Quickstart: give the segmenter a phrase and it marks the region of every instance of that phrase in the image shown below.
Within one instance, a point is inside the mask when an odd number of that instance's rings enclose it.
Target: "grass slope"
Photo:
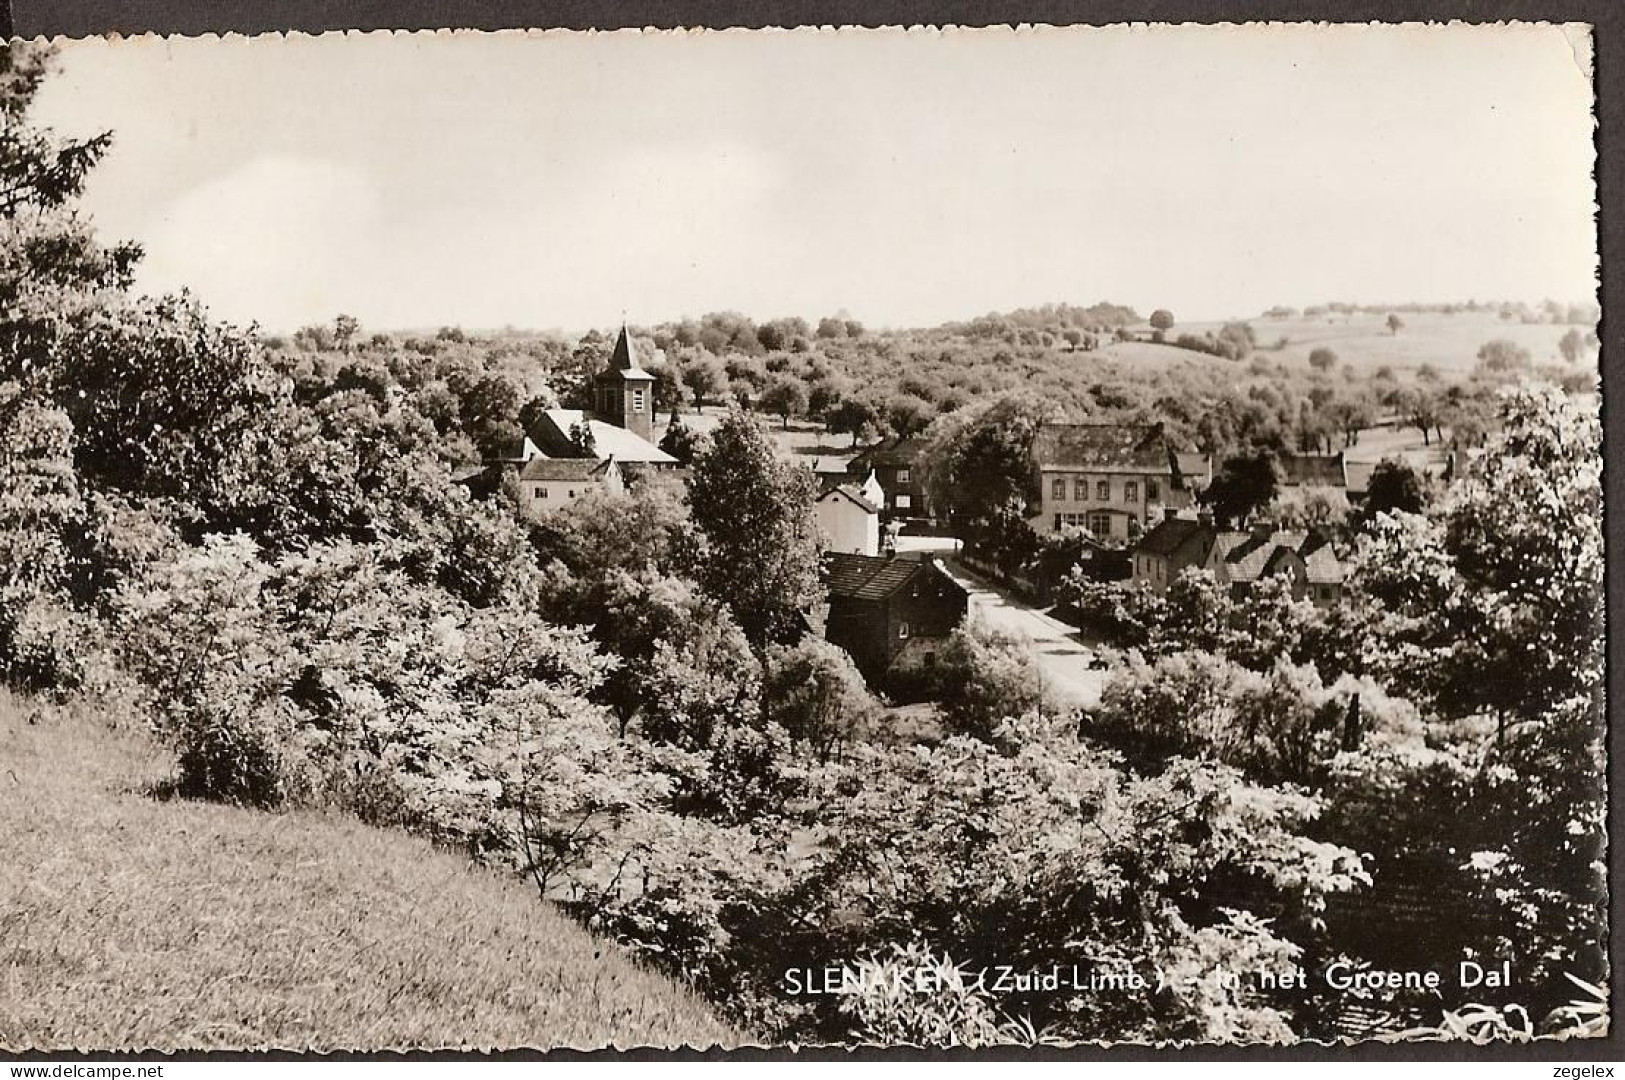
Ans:
[[[672,1046],[741,1042],[696,996],[635,964],[544,905],[518,881],[476,867],[411,837],[316,813],[274,815],[203,803],[155,800],[141,792],[168,772],[168,761],[141,735],[114,732],[93,716],[0,699],[0,1049],[255,1048],[333,1049]]]
[[[1261,350],[1270,360],[1307,366],[1308,355],[1317,347],[1331,348],[1342,362],[1365,376],[1386,365],[1397,374],[1412,373],[1425,362],[1446,377],[1463,377],[1476,366],[1478,349],[1490,341],[1504,338],[1528,350],[1536,363],[1562,363],[1558,342],[1571,326],[1502,320],[1494,312],[1460,312],[1449,315],[1437,312],[1403,313],[1404,327],[1396,334],[1387,330],[1385,314],[1332,315],[1314,318],[1250,318]],[[1223,323],[1177,324],[1168,334],[1216,332]],[[1596,365],[1595,354],[1575,365],[1576,369]],[[1288,338],[1288,345],[1279,351],[1273,347],[1280,337]]]

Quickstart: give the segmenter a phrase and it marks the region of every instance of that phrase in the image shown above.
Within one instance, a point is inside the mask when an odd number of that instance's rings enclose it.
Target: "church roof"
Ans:
[[[599,375],[598,379],[609,379],[634,380],[643,379],[652,380],[654,376],[640,367],[636,359],[634,345],[624,322],[613,350],[608,369]]]
[[[589,417],[582,410],[551,409],[543,411],[528,436],[544,456],[559,458],[568,457],[577,452],[568,436],[573,427],[585,421],[593,437],[594,451],[598,460],[613,458],[619,463],[649,463],[674,466],[678,460],[633,431]]]

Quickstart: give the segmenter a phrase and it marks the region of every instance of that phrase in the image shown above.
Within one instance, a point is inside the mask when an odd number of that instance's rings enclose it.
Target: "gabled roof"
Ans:
[[[1205,488],[1212,481],[1212,455],[1196,452],[1176,452],[1174,456],[1185,487]]]
[[[1305,562],[1308,583],[1313,584],[1342,584],[1347,576],[1345,567],[1329,543],[1314,537],[1299,551]]]
[[[601,380],[608,379],[652,380],[654,376],[640,367],[634,354],[634,347],[627,328],[624,322],[611,355],[609,367],[597,377]]]
[[[829,597],[872,601],[885,600],[924,575],[940,573],[933,564],[912,559],[877,557],[837,553],[826,553],[823,564]]]
[[[1195,520],[1170,517],[1161,521],[1144,535],[1135,547],[1137,553],[1155,556],[1171,557],[1189,545],[1199,544],[1204,550],[1210,546],[1216,534],[1211,526]]]
[[[1173,474],[1178,466],[1174,451],[1169,444],[1160,425],[1090,424],[1045,424],[1040,428],[1033,445],[1032,454],[1039,467],[1056,467],[1131,468],[1137,471]]]
[[[847,470],[849,474],[864,475],[874,466],[911,466],[917,459],[923,447],[923,441],[916,437],[908,437],[875,444],[861,452],[848,463]]]
[[[519,474],[521,480],[540,481],[591,481],[600,479],[615,466],[612,459],[601,460],[590,458],[553,458],[538,456],[532,458],[525,463]]]
[[[581,410],[563,409],[549,409],[540,415],[527,435],[542,455],[553,458],[565,458],[577,455],[577,451],[568,434],[577,425],[586,421],[593,436],[595,454],[599,460],[613,458],[620,464],[645,463],[668,465],[678,464],[676,459],[630,430],[590,417]]]
[[[1307,581],[1311,584],[1340,584],[1346,575],[1343,565],[1326,537],[1314,531],[1279,530],[1263,538],[1248,532],[1227,531],[1218,534],[1214,547],[1217,560],[1224,565],[1224,577],[1233,583],[1253,583],[1276,572],[1293,557],[1305,564]]]
[[[855,486],[848,484],[842,484],[828,490],[819,498],[820,502],[843,498],[853,503],[866,512],[877,515],[881,508],[875,505]]]

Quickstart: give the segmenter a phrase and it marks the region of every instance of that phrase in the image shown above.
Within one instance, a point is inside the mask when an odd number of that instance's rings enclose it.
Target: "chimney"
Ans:
[[[1274,533],[1274,523],[1266,517],[1254,517],[1250,527],[1250,533],[1253,539],[1262,542],[1267,542]]]
[[[1203,527],[1212,528],[1214,523],[1214,518],[1211,509],[1204,506],[1197,511],[1196,515],[1196,519]]]

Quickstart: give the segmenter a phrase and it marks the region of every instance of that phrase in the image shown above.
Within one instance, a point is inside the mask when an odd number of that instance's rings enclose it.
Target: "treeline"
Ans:
[[[1301,310],[1287,305],[1276,305],[1264,311],[1261,316],[1267,319],[1318,318],[1334,315],[1434,314],[1453,315],[1461,313],[1494,312],[1503,320],[1529,324],[1542,323],[1595,327],[1601,318],[1601,307],[1594,303],[1565,304],[1548,298],[1534,305],[1521,301],[1493,301],[1481,302],[1475,299],[1462,302],[1433,303],[1359,304],[1343,302],[1331,302],[1306,306]]]

